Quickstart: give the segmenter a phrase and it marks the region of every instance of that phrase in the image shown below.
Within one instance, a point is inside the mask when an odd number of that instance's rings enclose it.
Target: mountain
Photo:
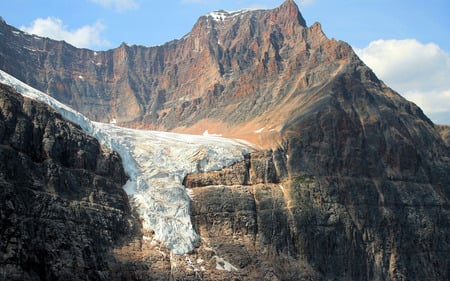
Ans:
[[[298,107],[307,108],[309,103],[315,103],[314,92],[330,82],[330,78],[346,72],[348,68],[362,67],[361,71],[373,76],[370,70],[366,68],[346,43],[327,39],[318,23],[308,28],[294,1],[287,1],[275,10],[242,11],[237,13],[220,12],[208,14],[200,18],[190,33],[181,39],[156,47],[129,46],[123,43],[119,48],[104,52],[96,52],[84,49],[77,49],[65,43],[26,34],[3,24],[0,31],[4,40],[0,48],[1,57],[0,68],[28,84],[51,95],[82,113],[92,120],[108,122],[114,119],[121,125],[198,133],[206,131],[258,141],[261,135],[253,132],[264,128],[263,135],[281,132],[285,123],[299,114]],[[25,58],[17,62],[17,57]]]
[[[0,68],[30,85],[53,96],[94,120],[108,122],[115,119],[119,125],[179,132],[201,133],[205,131],[248,140],[260,148],[240,161],[219,171],[191,172],[182,180],[191,197],[190,214],[193,227],[200,239],[194,250],[183,255],[170,254],[162,241],[156,241],[150,231],[144,237],[125,231],[130,240],[119,247],[109,244],[104,247],[114,248],[114,257],[131,270],[119,277],[126,280],[173,279],[214,280],[448,280],[450,273],[449,205],[450,187],[450,162],[449,127],[434,125],[416,105],[406,100],[378,79],[346,43],[326,38],[319,23],[308,26],[293,0],[287,0],[277,9],[233,12],[219,11],[201,17],[186,37],[155,47],[121,45],[118,49],[101,52],[75,48],[65,43],[26,34],[4,23],[0,23]],[[113,268],[105,266],[105,272],[114,272]]]

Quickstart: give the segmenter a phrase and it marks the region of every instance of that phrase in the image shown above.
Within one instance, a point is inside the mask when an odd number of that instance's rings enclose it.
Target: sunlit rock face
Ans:
[[[204,155],[209,155],[210,149],[191,151],[184,158],[177,153],[177,164],[161,158],[146,163],[149,151],[160,151],[152,143],[166,143],[155,136],[125,131],[122,141],[118,134],[96,135],[121,154],[129,180],[125,187],[130,194],[140,189],[139,179],[139,158],[143,159],[142,166],[181,167],[177,172],[172,171],[177,184],[170,183],[176,195],[165,197],[160,208],[173,214],[163,220],[161,231],[140,229],[130,242],[114,248],[114,258],[121,262],[108,271],[112,280],[259,280],[449,280],[450,158],[448,126],[435,126],[417,106],[405,100],[382,82],[363,64],[346,43],[326,38],[319,24],[307,26],[294,2],[289,0],[274,10],[211,13],[201,17],[186,37],[158,47],[123,46],[106,52],[75,49],[63,43],[26,35],[1,23],[0,67],[99,121],[182,132],[221,134],[247,139],[255,145],[256,151],[220,152],[234,161],[220,162],[228,167],[214,171],[206,170]],[[176,219],[194,247],[186,254],[175,254],[174,243],[164,243],[164,239],[178,239],[166,235]],[[126,137],[140,139],[144,154],[134,146],[127,146]],[[188,199],[188,205],[166,205],[167,198]],[[190,224],[174,215],[189,213]],[[161,149],[165,152],[176,151],[178,143]],[[110,125],[94,125],[93,134]],[[149,221],[157,220],[153,211],[148,214]],[[143,208],[141,216],[144,225],[146,212]],[[151,190],[145,200],[154,195]],[[80,124],[87,131],[93,129]],[[155,184],[163,191],[163,184]]]
[[[0,31],[2,35],[0,68],[13,76],[69,105],[92,120],[109,123],[112,119],[123,125],[200,134],[207,130],[211,133],[247,139],[264,146],[277,145],[279,132],[288,119],[298,114],[313,94],[341,71],[343,66],[358,59],[346,43],[327,39],[318,23],[308,27],[294,2],[288,1],[274,10],[249,10],[232,13],[223,12],[206,14],[197,21],[189,34],[182,38],[157,47],[132,46],[123,44],[118,48],[102,52],[74,48],[66,43],[25,34],[5,24],[0,24]]]

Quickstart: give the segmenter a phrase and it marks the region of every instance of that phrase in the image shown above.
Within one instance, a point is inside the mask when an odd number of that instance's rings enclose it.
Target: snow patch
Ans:
[[[90,60],[91,63],[97,66],[102,66],[102,63],[100,62],[95,62],[94,60]]]
[[[36,52],[38,50],[24,46],[22,47],[27,50],[32,52]]]
[[[220,257],[216,256],[215,255],[216,263],[216,269],[224,271],[238,271],[238,268],[237,268],[227,261]]]
[[[263,132],[265,128],[263,128],[256,130],[255,133],[259,134]]]
[[[205,130],[203,133],[203,136],[219,137],[222,137],[222,134],[211,134],[207,131],[209,130]]]
[[[175,254],[183,254],[192,250],[195,243],[199,238],[192,225],[189,211],[191,198],[182,184],[185,174],[203,171],[219,170],[241,160],[252,150],[243,142],[207,134],[203,136],[140,130],[124,128],[111,124],[93,122],[78,112],[47,95],[23,83],[0,70],[0,82],[10,85],[23,95],[47,104],[56,110],[66,119],[77,124],[86,132],[97,139],[105,146],[119,153],[122,159],[125,171],[130,178],[123,188],[129,196],[132,204],[143,220],[143,226],[146,230],[155,232],[154,239],[162,242]],[[235,268],[224,261],[220,263],[225,270]]]
[[[229,11],[223,10],[211,12],[205,15],[208,17],[210,17],[214,20],[218,22],[222,22],[228,19],[236,17],[244,14],[250,11],[252,11],[252,9],[244,9],[240,10],[234,11]]]

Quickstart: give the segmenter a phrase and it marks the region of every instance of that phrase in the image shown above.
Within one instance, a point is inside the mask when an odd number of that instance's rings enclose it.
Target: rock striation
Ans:
[[[139,221],[132,216],[127,196],[121,186],[127,181],[119,156],[114,152],[103,150],[95,139],[87,136],[76,126],[63,120],[61,116],[46,106],[22,97],[10,87],[0,84],[0,197],[0,277],[4,280],[107,280],[116,262],[113,253],[113,248],[127,243],[138,230]]]
[[[321,175],[317,173],[294,173],[291,169],[288,176],[281,176],[275,166],[283,166],[277,158],[278,151],[260,158],[259,165],[250,165],[248,160],[237,164],[220,173],[214,172],[186,176],[185,185],[192,190],[194,199],[192,209],[193,224],[208,245],[215,245],[217,255],[224,256],[233,264],[237,264],[243,279],[286,280],[440,280],[449,276],[448,246],[450,209],[448,203],[448,178],[444,175],[438,180],[391,179],[386,177],[340,176],[335,174]],[[250,175],[252,170],[263,177],[255,177],[253,182],[248,180],[236,180],[236,174]],[[439,178],[438,171],[432,173]]]
[[[65,43],[26,34],[0,22],[0,68],[77,109],[94,120],[107,121],[115,119],[122,125],[194,133],[208,132],[243,138],[261,148],[242,161],[220,171],[188,174],[183,183],[191,192],[191,222],[202,239],[192,253],[176,256],[152,239],[152,233],[146,233],[144,240],[119,187],[125,177],[120,167],[107,161],[115,156],[85,142],[61,129],[52,129],[41,141],[38,127],[51,122],[44,119],[15,124],[37,110],[21,105],[31,103],[24,99],[10,115],[1,110],[1,131],[3,160],[20,159],[19,164],[2,166],[1,183],[5,190],[2,208],[2,240],[2,264],[8,274],[17,272],[35,279],[63,278],[65,272],[90,274],[89,280],[319,280],[448,280],[450,275],[450,160],[449,127],[434,125],[416,105],[406,100],[378,79],[345,42],[326,38],[318,22],[308,27],[294,1],[287,0],[277,9],[233,12],[214,12],[201,17],[185,37],[157,47],[130,46],[125,44],[116,49],[100,52],[75,48]],[[69,244],[48,246],[55,251],[40,252],[21,245],[42,245],[41,240],[23,244],[27,224],[17,224],[16,213],[22,218],[39,217],[42,213],[38,207],[20,209],[14,206],[29,206],[36,194],[56,197],[68,206],[94,204],[95,208],[74,210],[60,207],[35,227],[58,224],[61,217],[78,223],[80,211],[93,213],[81,217],[94,217],[80,228],[60,225],[60,231],[38,228],[43,242],[48,237],[74,237]],[[64,136],[79,145],[67,152],[59,142]],[[61,256],[76,257],[72,267],[56,262]],[[54,163],[65,177],[56,175],[47,163]],[[98,220],[105,226],[92,229],[90,222]],[[31,165],[43,173],[28,172],[19,177]],[[87,243],[88,253],[77,250]],[[33,261],[30,267],[24,267],[24,261]],[[97,240],[100,231],[105,234],[101,240]],[[101,219],[94,215],[103,211]]]
[[[231,13],[223,12],[220,17],[215,13],[206,14],[199,19],[189,34],[182,38],[157,47],[147,47],[123,44],[118,48],[102,52],[74,48],[67,43],[26,34],[4,23],[0,24],[0,31],[3,42],[0,46],[0,68],[37,89],[48,93],[93,120],[108,122],[114,119],[121,125],[196,133],[210,132],[247,139],[265,146],[276,144],[278,134],[286,120],[302,108],[304,103],[312,99],[307,97],[318,90],[344,70],[343,66],[351,63],[362,64],[347,43],[327,39],[318,22],[308,27],[294,1],[287,1],[275,10],[254,10]],[[254,131],[265,128],[259,135]]]

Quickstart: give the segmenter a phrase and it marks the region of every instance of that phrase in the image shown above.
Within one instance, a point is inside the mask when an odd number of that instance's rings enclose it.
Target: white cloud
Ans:
[[[438,45],[432,43],[424,44],[414,39],[408,39],[404,40],[379,40],[371,42],[367,47],[355,50],[360,57],[368,66],[372,68],[379,78],[385,81],[387,85],[418,105],[433,119],[433,116],[445,116],[441,113],[448,112],[450,117],[450,54],[441,49]],[[434,122],[450,122],[449,117],[445,120],[440,118]]]
[[[121,12],[126,10],[130,10],[137,9],[139,5],[138,4],[135,0],[89,0],[89,1],[102,6],[106,8],[111,8],[116,10],[117,11]]]
[[[40,36],[47,37],[57,40],[63,40],[77,47],[83,48],[106,47],[110,45],[109,42],[101,37],[101,33],[106,27],[98,21],[92,25],[86,25],[74,30],[69,30],[67,26],[64,25],[62,20],[58,18],[48,17],[47,19],[39,18],[33,21],[29,27],[21,26],[20,29],[26,32]]]

